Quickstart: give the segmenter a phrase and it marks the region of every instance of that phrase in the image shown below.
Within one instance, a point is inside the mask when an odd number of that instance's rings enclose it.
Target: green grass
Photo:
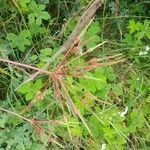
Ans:
[[[79,39],[78,47],[70,50],[70,53],[64,53],[46,68],[42,68],[60,48],[63,43],[68,37],[74,28],[79,17],[83,13],[84,7],[89,1],[85,0],[70,2],[65,0],[51,1],[38,1],[22,0],[18,1],[14,0],[10,1],[5,0],[4,2],[0,2],[0,38],[0,149],[12,149],[39,150],[50,149],[72,149],[107,150],[136,149],[149,150],[149,113],[150,100],[149,91],[149,50],[150,30],[149,11],[142,2],[135,1],[134,3],[127,0],[120,2],[120,8],[118,16],[115,15],[116,8],[114,2],[106,1],[98,11],[94,19],[89,26],[84,29],[78,37]],[[31,79],[32,75],[38,70],[40,73],[36,78]]]

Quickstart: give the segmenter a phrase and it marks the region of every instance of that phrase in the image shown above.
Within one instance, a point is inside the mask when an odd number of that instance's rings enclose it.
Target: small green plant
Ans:
[[[23,85],[17,89],[17,91],[25,95],[26,100],[28,101],[34,98],[35,94],[37,93],[40,88],[41,90],[41,88],[43,84],[42,85],[42,81],[43,80],[39,79],[38,80],[37,79],[35,83],[31,82],[27,82],[29,83]]]
[[[100,34],[101,30],[101,29],[100,25],[98,21],[96,21],[92,22],[92,23],[85,34],[83,38],[84,38],[85,42],[87,41],[86,47],[87,45],[88,49],[89,47],[93,47],[97,45],[97,44],[101,42]]]
[[[75,32],[70,36],[76,25],[80,19],[84,7],[90,0],[71,1],[47,0],[17,0],[9,1],[5,0],[0,2],[0,19],[1,23],[0,28],[0,66],[0,148],[2,150],[18,150],[23,149],[27,150],[64,149],[71,149],[110,150],[114,149],[118,150],[127,149],[149,149],[149,143],[150,135],[148,134],[149,126],[149,98],[149,72],[148,68],[149,64],[148,59],[150,47],[149,43],[150,37],[150,21],[142,17],[138,20],[134,18],[128,20],[128,16],[122,16],[132,14],[138,18],[137,13],[143,11],[142,14],[146,14],[139,2],[134,9],[133,5],[129,4],[127,0],[120,2],[119,10],[117,16],[112,16],[117,9],[116,2],[106,1],[94,18],[90,18],[90,23],[83,28],[77,37]],[[64,49],[69,46],[72,46],[59,55],[60,49]],[[130,13],[126,6],[128,4],[133,8]],[[118,36],[123,37],[124,40],[118,41]],[[116,21],[119,25],[116,29]],[[88,16],[92,12],[94,5]],[[38,70],[38,77],[36,75]]]
[[[35,61],[40,62],[36,65],[40,68],[42,68],[47,61],[49,60],[52,55],[52,49],[50,48],[47,48],[39,50],[39,55],[38,56],[36,55],[32,55],[30,58],[31,61]]]
[[[30,46],[31,44],[30,35],[28,31],[24,30],[22,30],[19,35],[17,35],[13,33],[9,33],[7,36],[7,38],[10,42],[11,47],[13,48],[17,48],[22,52],[24,52],[26,50],[26,46]]]
[[[37,5],[35,1],[30,1],[32,2],[28,4],[28,6],[29,12],[30,12],[28,17],[29,21],[30,24],[35,23],[40,26],[42,24],[42,20],[46,20],[50,19],[50,16],[46,10],[45,12],[45,5],[41,4]]]
[[[123,42],[127,44],[129,46],[141,46],[143,44],[144,40],[150,39],[150,21],[146,20],[144,20],[144,23],[138,22],[140,21],[136,22],[134,21],[136,20],[130,20],[129,23],[128,27],[129,33],[127,33],[124,35],[125,39],[124,37]]]

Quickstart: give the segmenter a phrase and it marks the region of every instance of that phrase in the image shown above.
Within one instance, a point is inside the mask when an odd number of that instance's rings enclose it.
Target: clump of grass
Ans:
[[[36,24],[36,16],[34,24],[30,24],[32,19],[28,16],[37,15],[34,11],[32,3],[44,14],[48,14],[44,5],[33,2],[13,1],[13,3],[4,5],[13,5],[10,11],[14,14],[8,20],[4,21],[4,14],[1,18],[2,30],[4,33],[3,38],[0,42],[4,47],[0,49],[1,55],[0,61],[2,65],[0,70],[1,74],[0,83],[6,87],[1,89],[2,97],[0,111],[0,127],[2,130],[0,143],[0,147],[4,148],[31,149],[44,149],[48,148],[55,149],[104,149],[143,148],[147,149],[148,145],[148,137],[146,133],[149,127],[148,118],[149,113],[148,109],[149,103],[148,88],[147,84],[148,80],[148,69],[143,73],[143,59],[147,60],[147,56],[138,56],[139,52],[144,48],[147,43],[148,36],[143,28],[146,23],[149,29],[149,21],[135,21],[133,29],[135,34],[132,34],[130,21],[126,21],[131,17],[119,15],[119,4],[122,12],[122,4],[117,3],[117,8],[114,13],[108,10],[113,11],[116,7],[108,1],[101,8],[103,12],[102,19],[97,16],[92,18],[98,6],[91,3],[87,8],[81,17],[75,14],[65,25],[60,33],[52,35],[54,31],[49,31],[50,27],[55,29],[59,26],[54,26],[55,20],[60,21],[58,18],[52,18],[41,16],[42,24]],[[25,33],[23,50],[21,43],[13,43],[20,40],[21,33]],[[130,38],[135,39],[140,32],[144,33],[134,42],[130,43]],[[63,37],[67,38],[69,34],[68,39],[61,47]],[[110,25],[117,24],[117,29]],[[99,0],[95,0],[94,3],[99,3]],[[107,8],[107,3],[110,3],[109,8]],[[71,9],[66,4],[66,9]],[[22,140],[17,140],[20,135]],[[10,130],[13,127],[14,132]],[[51,23],[47,26],[48,21]],[[124,35],[128,32],[128,36]],[[11,38],[12,34],[15,38]],[[29,44],[26,40],[30,40]],[[17,45],[21,44],[21,48]],[[15,29],[12,25],[15,24]],[[133,18],[140,18],[136,16]],[[33,26],[36,30],[31,28]]]

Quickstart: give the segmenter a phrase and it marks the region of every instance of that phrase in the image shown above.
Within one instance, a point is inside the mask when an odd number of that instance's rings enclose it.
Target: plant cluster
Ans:
[[[109,1],[104,1],[100,9],[97,13],[74,40],[74,44],[71,48],[60,55],[53,62],[49,63],[55,54],[56,54],[72,32],[84,11],[83,9],[91,0],[70,1],[38,0],[4,0],[0,2],[0,68],[0,150],[15,150],[26,149],[24,150],[67,149],[111,150],[132,149],[149,149],[149,108],[150,104],[149,87],[149,77],[150,31],[150,17],[146,16],[147,9],[142,10],[145,6],[145,2],[133,2],[128,6],[129,0],[118,3]],[[138,13],[144,16],[137,16]],[[39,74],[35,77],[37,71]],[[50,65],[46,66],[47,62]]]

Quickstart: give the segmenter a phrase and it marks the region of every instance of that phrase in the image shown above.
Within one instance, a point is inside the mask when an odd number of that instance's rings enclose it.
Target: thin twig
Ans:
[[[40,69],[30,65],[20,63],[13,61],[8,60],[6,59],[0,58],[1,63],[2,62],[5,62],[9,64],[11,64],[22,67],[34,70],[39,71],[37,72],[46,74],[51,75],[51,72],[48,71],[43,69]]]
[[[13,115],[18,117],[30,123],[31,123],[31,120],[24,117],[14,112],[8,110],[0,107],[0,110]]]

